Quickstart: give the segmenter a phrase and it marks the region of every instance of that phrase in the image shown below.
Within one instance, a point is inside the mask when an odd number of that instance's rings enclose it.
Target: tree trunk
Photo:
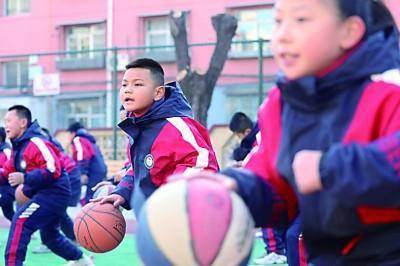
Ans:
[[[192,107],[196,120],[207,127],[207,113],[211,102],[214,89],[218,79],[223,69],[237,26],[237,19],[229,14],[219,14],[212,17],[212,24],[217,35],[217,40],[208,69],[204,75],[191,70],[190,64],[191,60],[189,54],[189,47],[187,39],[186,22],[186,13],[170,12],[170,19],[171,33],[174,40],[179,74],[177,79],[180,83],[184,92]]]

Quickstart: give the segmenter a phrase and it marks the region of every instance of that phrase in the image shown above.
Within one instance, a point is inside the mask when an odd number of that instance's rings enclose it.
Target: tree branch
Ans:
[[[178,68],[178,72],[185,70],[190,70],[191,60],[189,54],[189,47],[187,39],[186,20],[187,12],[177,12],[171,11],[169,15],[169,21],[171,30],[171,34],[174,40],[175,46],[175,50]]]
[[[222,71],[230,49],[233,37],[234,37],[237,27],[237,20],[234,16],[227,14],[219,14],[212,17],[212,24],[216,32],[217,36],[217,42],[213,52],[210,65],[205,76],[206,81],[207,89],[212,91]]]

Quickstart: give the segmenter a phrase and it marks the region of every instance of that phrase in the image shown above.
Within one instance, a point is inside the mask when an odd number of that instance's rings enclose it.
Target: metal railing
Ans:
[[[111,106],[112,110],[111,117],[113,152],[111,159],[117,159],[118,148],[117,144],[118,138],[117,126],[118,118],[118,102],[119,80],[122,74],[121,61],[122,55],[127,55],[128,61],[140,56],[150,56],[154,54],[166,56],[159,61],[163,66],[167,64],[169,69],[174,68],[174,45],[161,45],[159,46],[142,46],[114,47],[99,49],[75,51],[50,51],[21,54],[10,54],[0,55],[0,65],[16,61],[36,61],[32,64],[29,62],[28,71],[35,75],[34,71],[37,71],[36,75],[40,75],[40,70],[46,69],[46,72],[56,73],[60,74],[60,85],[62,89],[61,93],[66,93],[65,88],[74,88],[75,92],[87,91],[90,86],[92,91],[107,91],[111,96]],[[265,96],[265,84],[273,80],[273,75],[265,75],[264,62],[272,56],[269,50],[269,42],[265,40],[255,40],[253,41],[236,41],[232,43],[232,48],[227,61],[233,65],[231,69],[246,63],[253,66],[247,73],[242,70],[231,73],[223,71],[217,84],[257,84],[257,105],[261,104]],[[33,96],[33,80],[25,77],[25,82],[16,74],[20,80],[12,86],[13,91],[8,84],[4,66],[0,72],[0,101],[2,96],[12,97],[23,95]],[[207,49],[206,54],[211,54],[209,47],[214,47],[215,43],[207,42],[189,44],[190,54],[194,57],[202,52],[196,52],[196,49]],[[88,78],[86,74],[80,78],[68,78],[79,71],[93,71],[93,79]],[[102,79],[94,78],[99,73],[106,73],[106,78]],[[194,68],[197,61],[192,59]],[[235,46],[240,48],[234,50]]]

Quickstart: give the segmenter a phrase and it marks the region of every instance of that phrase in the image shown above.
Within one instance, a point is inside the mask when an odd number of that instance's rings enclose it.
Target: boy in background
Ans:
[[[60,162],[61,155],[59,150],[51,143],[43,137],[40,127],[36,121],[32,121],[30,110],[23,105],[16,105],[9,108],[5,116],[5,125],[6,133],[12,144],[11,157],[0,171],[0,179],[3,183],[7,182],[14,187],[24,183],[23,192],[30,200],[18,209],[13,217],[5,252],[5,266],[22,266],[25,259],[27,247],[30,241],[31,236],[36,230],[40,230],[42,242],[54,253],[70,262],[70,265],[93,266],[93,261],[85,255],[59,231],[60,220],[64,214],[70,197],[70,186],[68,178]]]
[[[243,166],[243,162],[254,147],[258,145],[257,137],[259,132],[258,124],[253,122],[247,115],[242,112],[236,112],[232,117],[229,124],[229,128],[241,141],[238,147],[234,149],[232,157],[236,162],[238,166]],[[287,259],[285,253],[286,253],[285,246],[285,228],[279,225],[278,225],[273,228],[261,228],[262,238],[265,245],[266,252],[262,257],[254,259],[254,263],[259,265],[276,264],[286,263]]]
[[[98,183],[106,179],[107,171],[107,167],[104,161],[103,156],[100,150],[93,135],[86,131],[82,124],[78,122],[74,122],[69,126],[67,130],[70,134],[70,138],[72,147],[72,157],[77,164],[79,171],[81,175],[81,183],[87,185],[85,197],[81,202],[82,206],[89,202],[93,195],[93,191],[92,188]]]

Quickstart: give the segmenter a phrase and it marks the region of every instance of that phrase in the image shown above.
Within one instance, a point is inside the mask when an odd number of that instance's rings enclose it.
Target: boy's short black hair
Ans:
[[[31,124],[32,122],[32,115],[30,110],[26,106],[20,105],[13,105],[7,110],[10,111],[14,111],[15,109],[17,116],[21,119],[27,119],[27,124],[28,128]]]
[[[73,122],[75,123],[70,124],[67,130],[69,132],[74,133],[78,131],[80,129],[85,127],[79,122]]]
[[[6,137],[6,132],[4,127],[0,127],[0,143],[3,143],[5,141]]]
[[[253,127],[253,123],[251,119],[245,114],[242,112],[236,112],[231,119],[230,123],[229,124],[229,128],[232,132],[237,133],[242,133],[247,129],[252,129]]]
[[[163,69],[160,64],[156,61],[152,59],[148,58],[140,58],[126,65],[126,70],[133,68],[142,68],[147,69],[151,72],[152,78],[155,84],[155,86],[160,86],[164,85],[164,73]]]

